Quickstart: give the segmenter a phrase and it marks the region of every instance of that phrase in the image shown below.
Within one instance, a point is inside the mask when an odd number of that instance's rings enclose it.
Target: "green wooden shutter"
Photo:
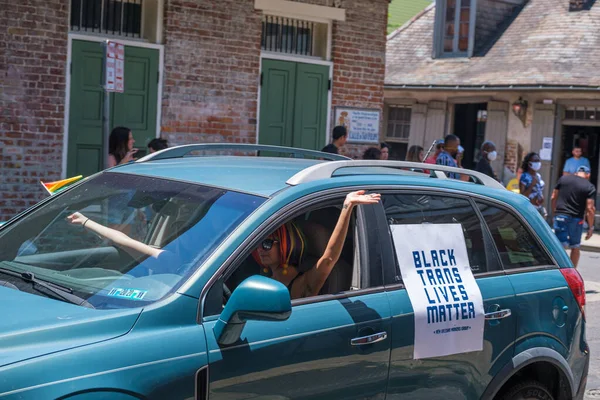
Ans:
[[[73,40],[72,47],[72,73],[71,78],[67,167],[67,176],[81,175],[88,176],[102,169],[103,156],[102,127],[103,97],[102,80],[103,57],[102,44],[95,42]]]
[[[329,67],[320,65],[306,64],[299,63],[297,67],[294,115],[293,146],[300,148],[319,150],[325,145],[326,137],[327,104],[329,76]]]
[[[262,65],[260,114],[259,137],[259,143],[271,145],[292,146],[292,135],[294,112],[294,96],[296,80],[296,63],[285,61],[270,60],[264,59]]]

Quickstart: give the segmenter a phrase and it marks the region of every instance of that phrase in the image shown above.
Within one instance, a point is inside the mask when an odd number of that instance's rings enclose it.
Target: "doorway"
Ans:
[[[561,176],[564,165],[567,159],[572,157],[572,151],[573,147],[578,146],[582,148],[583,156],[590,160],[591,174],[590,181],[598,187],[599,181],[600,145],[600,126],[577,126],[563,125],[562,144],[561,149],[562,149],[559,167],[559,176]],[[599,202],[597,198],[596,202],[597,208]]]
[[[103,63],[103,52],[102,43],[97,41],[72,40],[72,49],[69,112],[69,125],[67,159],[67,176],[83,175],[89,176],[103,169],[103,128],[102,124],[104,95],[102,87]],[[159,50],[125,45],[125,91],[121,93],[110,93],[110,128],[121,125],[131,129],[136,142],[135,146],[140,149],[136,156],[141,157],[146,149],[146,144],[156,136],[159,65]]]
[[[485,131],[487,108],[487,103],[473,103],[469,104],[455,104],[454,109],[454,128],[453,133],[460,138],[462,147],[465,148],[462,163],[463,167],[469,169],[475,169],[479,156],[480,149],[485,139]]]
[[[293,147],[316,150],[321,150],[326,143],[326,136],[330,66],[325,65],[311,64],[290,61],[263,59],[261,68],[260,116],[258,142],[263,144]]]

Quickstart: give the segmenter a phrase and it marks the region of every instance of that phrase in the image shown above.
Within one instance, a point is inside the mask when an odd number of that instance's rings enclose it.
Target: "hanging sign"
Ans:
[[[113,41],[107,41],[106,49],[105,76],[105,90],[109,92],[118,92],[120,93],[124,92],[124,45]]]
[[[352,108],[338,107],[335,111],[335,126],[341,125],[346,127],[348,135],[348,141],[358,143],[379,143],[379,136],[380,114],[380,110],[364,109],[356,109]]]
[[[484,313],[481,293],[470,268],[462,226],[458,224],[423,224],[421,225],[392,225],[391,229],[397,257],[402,277],[414,311],[415,334],[414,345],[414,358],[418,359],[444,356],[464,352],[479,351],[483,349]]]

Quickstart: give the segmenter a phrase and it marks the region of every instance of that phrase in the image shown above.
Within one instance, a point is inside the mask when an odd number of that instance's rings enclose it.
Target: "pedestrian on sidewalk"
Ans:
[[[334,127],[332,135],[333,142],[329,144],[324,147],[321,151],[334,154],[339,154],[339,148],[345,145],[347,138],[347,130],[345,126],[341,125]]]
[[[457,135],[450,134],[445,137],[443,150],[439,154],[436,159],[436,164],[438,165],[451,166],[449,167],[459,168],[459,165],[457,161],[458,157],[460,161],[459,155],[460,139]],[[457,173],[447,173],[448,177],[452,179],[461,179],[461,175]]]
[[[554,231],[559,240],[565,248],[571,248],[570,258],[576,268],[580,257],[580,244],[583,231],[584,217],[586,218],[589,226],[585,240],[589,240],[593,233],[594,225],[596,189],[589,181],[591,171],[589,167],[582,165],[577,170],[574,175],[567,175],[560,178],[552,194],[552,208],[554,216]]]
[[[424,155],[424,151],[423,147],[416,145],[412,145],[409,149],[407,153],[406,158],[405,160],[411,162],[416,162],[420,163],[423,162]]]
[[[368,147],[363,154],[363,160],[380,160],[381,158],[381,151],[379,148],[375,147]]]
[[[489,141],[485,141],[481,147],[481,156],[476,166],[475,171],[479,172],[489,176],[492,178],[497,180],[497,177],[491,165],[492,161],[496,160],[497,156],[496,146],[493,142]]]
[[[521,175],[519,183],[519,189],[520,193],[528,198],[532,204],[545,219],[548,216],[545,208],[543,205],[544,201],[543,190],[545,184],[541,176],[538,172],[541,168],[541,160],[538,154],[534,152],[530,152],[525,157],[522,164],[523,173]]]
[[[573,157],[566,160],[563,170],[563,176],[572,175],[576,173],[580,166],[585,166],[590,170],[590,164],[587,158],[582,156],[583,152],[581,146],[577,145],[573,148],[572,153]]]
[[[150,141],[147,146],[149,153],[149,154],[162,150],[169,148],[167,139],[160,138],[155,138]]]
[[[383,142],[381,142],[380,146],[381,156],[380,160],[388,160],[389,158],[390,147],[387,143]]]

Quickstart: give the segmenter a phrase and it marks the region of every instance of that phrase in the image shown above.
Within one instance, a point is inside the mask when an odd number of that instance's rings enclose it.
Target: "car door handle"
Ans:
[[[354,346],[359,346],[368,345],[383,341],[387,338],[387,332],[383,331],[385,332],[381,332],[366,336],[351,339],[351,345]]]
[[[499,310],[485,314],[485,320],[493,320],[502,319],[511,316],[511,310],[509,309],[501,309],[503,310]]]

